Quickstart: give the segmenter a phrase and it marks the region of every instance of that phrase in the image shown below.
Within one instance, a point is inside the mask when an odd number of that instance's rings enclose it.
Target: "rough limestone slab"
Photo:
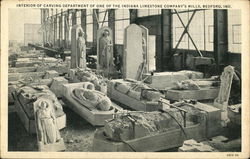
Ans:
[[[214,99],[218,96],[219,90],[219,88],[213,87],[207,88],[202,88],[199,90],[167,90],[165,93],[165,95],[166,99],[173,100],[193,99],[198,100],[203,100]]]
[[[14,101],[14,97],[13,99],[12,93],[19,87],[23,85],[23,83],[19,81],[12,81],[14,82],[9,82],[8,85],[8,103],[13,103]],[[32,81],[28,83],[28,84],[32,86],[33,85],[47,85],[49,88],[52,82],[52,79],[40,79],[38,80]]]
[[[29,78],[36,79],[43,78],[45,74],[44,72],[28,72],[24,73],[9,73],[8,76],[8,81],[15,81]]]
[[[56,71],[54,70],[50,70],[45,72],[44,79],[47,79],[57,77],[59,76],[59,73]]]
[[[137,73],[139,67],[143,61],[143,56],[142,51],[143,53],[142,42],[142,30],[140,26],[135,24],[132,24],[125,28],[124,46],[123,63],[123,78],[127,78],[136,79]]]
[[[137,139],[125,141],[129,144],[121,143],[123,142],[113,142],[109,140],[107,140],[103,134],[103,129],[97,129],[95,133],[94,139],[93,142],[93,151],[96,152],[125,152],[134,151],[127,145],[131,145],[132,148],[138,152],[152,152],[157,151],[178,147],[182,145],[184,140],[184,137],[180,129],[170,131],[162,133]]]
[[[206,137],[208,138],[213,137],[220,134],[222,130],[221,121],[221,110],[212,106],[198,102],[195,104],[191,104],[189,105],[200,110],[206,112]]]
[[[63,95],[63,84],[67,84],[68,83],[68,79],[67,81],[64,77],[56,77],[51,80],[53,80],[51,85],[50,90],[58,97],[62,97]]]
[[[10,73],[19,73],[32,72],[36,72],[37,71],[37,67],[23,67],[21,68],[9,68],[8,71]],[[40,71],[39,71],[37,72],[42,72]]]
[[[219,151],[209,145],[207,145],[203,143],[199,143],[192,139],[184,141],[183,146],[178,149],[179,152],[216,152]]]
[[[113,100],[118,102],[124,105],[133,109],[133,110],[148,111],[154,111],[162,108],[162,106],[157,103],[159,102],[152,102],[143,100],[139,100],[132,97],[119,91],[115,89],[115,83],[123,81],[122,79],[116,79],[118,80],[113,80],[108,83],[108,87],[107,91],[108,97],[109,97]]]
[[[150,86],[151,86],[157,89],[164,89],[168,87],[173,87],[175,82],[179,82],[184,80],[193,79],[199,79],[203,78],[204,74],[200,72],[192,71],[180,71],[176,72],[163,72],[155,73],[152,75],[148,73],[142,75],[144,80],[146,77],[145,83],[150,84]]]

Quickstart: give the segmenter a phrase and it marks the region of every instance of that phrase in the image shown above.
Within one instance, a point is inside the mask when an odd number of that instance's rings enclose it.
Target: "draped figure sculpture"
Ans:
[[[51,104],[53,104],[47,100],[41,100],[38,104],[38,108],[36,112],[37,124],[38,131],[39,135],[39,141],[43,143],[44,145],[51,144],[58,142],[61,138],[56,124],[56,118],[54,113],[52,109],[53,109]]]
[[[110,74],[114,65],[113,58],[113,43],[110,31],[110,30],[106,28],[102,31],[101,29],[101,34],[98,43],[99,43],[98,48],[98,61],[99,69],[107,73],[105,74]]]
[[[71,33],[72,34],[71,37],[71,68],[86,68],[86,46],[84,37],[84,33],[81,27],[77,25],[73,27]]]

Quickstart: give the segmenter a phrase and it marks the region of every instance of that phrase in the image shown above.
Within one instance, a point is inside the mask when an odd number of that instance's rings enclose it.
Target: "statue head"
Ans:
[[[84,36],[84,34],[83,30],[80,29],[78,33],[79,37]]]
[[[49,104],[45,101],[41,101],[40,103],[40,107],[41,109],[45,109],[49,107]]]
[[[109,34],[109,30],[105,29],[103,32],[103,36],[105,37],[109,36],[110,32]]]

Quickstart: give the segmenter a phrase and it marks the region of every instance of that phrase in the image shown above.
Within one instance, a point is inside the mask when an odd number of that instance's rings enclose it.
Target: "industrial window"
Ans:
[[[65,16],[62,16],[62,39],[65,39],[65,25],[64,20],[65,22]]]
[[[229,52],[237,53],[241,53],[241,14],[240,10],[228,10],[228,42]]]
[[[93,14],[93,11],[89,9],[87,11],[86,26],[86,32],[87,42],[93,42],[93,16],[92,18]]]
[[[161,14],[161,9],[138,9],[138,14],[137,12],[138,16],[138,17],[142,17],[154,15],[158,15]]]
[[[56,32],[56,38],[58,41],[59,37],[59,16],[57,16],[56,21],[56,29],[57,27]]]
[[[68,20],[69,28],[69,41],[71,41],[71,36],[72,22],[72,14],[69,14],[69,22]]]
[[[119,9],[115,10],[115,44],[123,44],[124,34],[124,30],[130,23],[129,15],[130,17],[129,10],[127,9]]]
[[[198,12],[197,10],[188,28],[188,31],[192,38],[195,44],[199,50],[213,51],[213,10],[199,10]],[[177,44],[178,43],[184,29],[175,11],[173,11],[173,40],[174,49]],[[187,34],[185,34],[180,43],[178,47],[178,49],[183,49],[196,50]],[[192,15],[193,11],[185,10],[177,10],[182,20],[185,25],[186,26]]]
[[[100,28],[104,26],[108,26],[108,11],[105,9],[99,9],[99,28]]]
[[[81,12],[80,11],[76,11],[76,24],[79,25],[81,24]]]

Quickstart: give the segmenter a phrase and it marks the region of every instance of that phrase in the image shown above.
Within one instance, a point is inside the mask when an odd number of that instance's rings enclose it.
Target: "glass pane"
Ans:
[[[241,53],[241,11],[239,10],[228,10],[228,37],[229,51],[235,53]]]

